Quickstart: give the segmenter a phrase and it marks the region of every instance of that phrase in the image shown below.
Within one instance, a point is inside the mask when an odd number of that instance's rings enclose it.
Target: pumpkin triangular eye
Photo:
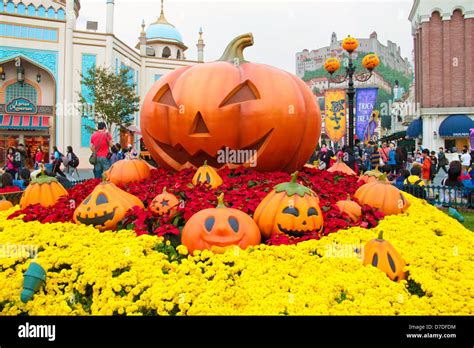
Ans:
[[[247,79],[245,82],[239,85],[230,92],[226,98],[222,102],[219,107],[220,107],[232,104],[240,103],[251,100],[260,99],[260,96],[255,86]]]
[[[168,84],[166,84],[155,96],[153,100],[155,102],[176,108],[178,108],[174,99],[170,88]]]

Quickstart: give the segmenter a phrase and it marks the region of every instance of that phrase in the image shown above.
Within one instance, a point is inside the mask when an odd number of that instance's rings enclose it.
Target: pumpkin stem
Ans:
[[[248,33],[236,37],[229,43],[221,57],[217,61],[224,61],[232,63],[242,63],[246,62],[243,56],[243,51],[247,46],[252,46],[254,42],[252,33]]]
[[[384,240],[383,237],[383,231],[380,231],[377,238],[379,240]]]
[[[164,194],[168,192],[167,191],[166,187],[163,187],[162,193]]]
[[[347,194],[347,198],[346,199],[347,201],[351,201],[351,197],[350,194]]]
[[[218,203],[216,207],[217,208],[226,208],[224,201],[224,194],[223,192],[217,197],[218,199]]]
[[[205,160],[203,164],[204,167],[207,166],[207,160]]]
[[[103,173],[102,178],[102,183],[106,183],[107,181],[106,175],[107,174]]]
[[[292,175],[291,173],[291,178],[290,183],[297,183],[297,179],[298,171],[295,171]]]
[[[385,173],[381,175],[378,177],[378,180],[382,182],[386,182],[387,178],[387,174]]]

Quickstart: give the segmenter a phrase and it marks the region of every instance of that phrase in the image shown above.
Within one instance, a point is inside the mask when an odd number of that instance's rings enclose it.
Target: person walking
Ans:
[[[422,178],[425,184],[425,185],[429,185],[431,180],[431,172],[432,162],[430,156],[430,150],[425,148],[422,152],[423,159],[422,170]]]
[[[385,165],[386,163],[387,165],[389,158],[389,154],[390,148],[388,147],[386,142],[383,142],[382,145],[382,147],[377,150],[381,153],[380,154],[381,158]]]
[[[105,122],[98,122],[98,130],[91,136],[90,147],[92,154],[90,161],[94,168],[94,178],[102,178],[103,172],[110,168],[110,162],[108,157],[110,148],[113,144],[111,135],[107,131]],[[93,159],[95,156],[95,160]]]
[[[471,156],[469,152],[468,154],[468,150],[466,145],[462,151],[462,155],[460,157],[461,163],[464,171],[465,170],[469,170],[471,163]]]
[[[387,163],[390,167],[390,173],[395,174],[396,174],[396,156],[395,145],[394,143],[390,143],[389,148],[388,159]]]
[[[54,146],[53,149],[53,154],[51,158],[53,162],[52,163],[52,172],[54,175],[58,174],[63,177],[67,177],[66,176],[62,171],[60,168],[63,161],[62,158],[63,156],[56,146]]]
[[[449,163],[449,162],[444,151],[444,148],[442,147],[439,148],[438,157],[438,164],[436,172],[437,175],[440,169],[442,168],[446,175],[447,174],[447,170],[446,167]]]
[[[73,176],[74,172],[78,166],[79,164],[79,159],[75,153],[74,152],[72,146],[67,146],[67,152],[66,156],[67,160],[66,170],[65,168],[66,174]]]
[[[40,168],[40,164],[42,163],[43,159],[43,154],[41,146],[38,146],[37,150],[36,151],[35,158],[34,169],[37,170]]]

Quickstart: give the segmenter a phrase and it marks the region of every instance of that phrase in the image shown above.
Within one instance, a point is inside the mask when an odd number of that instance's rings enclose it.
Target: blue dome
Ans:
[[[174,40],[182,42],[182,36],[176,28],[169,24],[155,23],[150,25],[146,31],[146,35],[147,39],[163,39]]]

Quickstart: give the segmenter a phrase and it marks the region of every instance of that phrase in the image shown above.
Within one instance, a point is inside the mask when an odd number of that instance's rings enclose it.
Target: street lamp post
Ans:
[[[348,140],[350,148],[354,148],[354,98],[355,94],[354,81],[364,82],[369,80],[372,76],[373,69],[379,64],[379,59],[377,55],[372,53],[365,56],[362,61],[362,65],[369,71],[356,74],[356,68],[353,62],[352,54],[358,46],[358,40],[349,36],[343,40],[341,45],[343,49],[347,51],[349,55],[347,67],[345,69],[345,74],[333,75],[340,67],[339,61],[335,58],[331,58],[327,59],[324,65],[325,69],[330,74],[328,86],[331,82],[338,84],[348,81],[348,87],[346,93],[348,98],[349,120]]]

